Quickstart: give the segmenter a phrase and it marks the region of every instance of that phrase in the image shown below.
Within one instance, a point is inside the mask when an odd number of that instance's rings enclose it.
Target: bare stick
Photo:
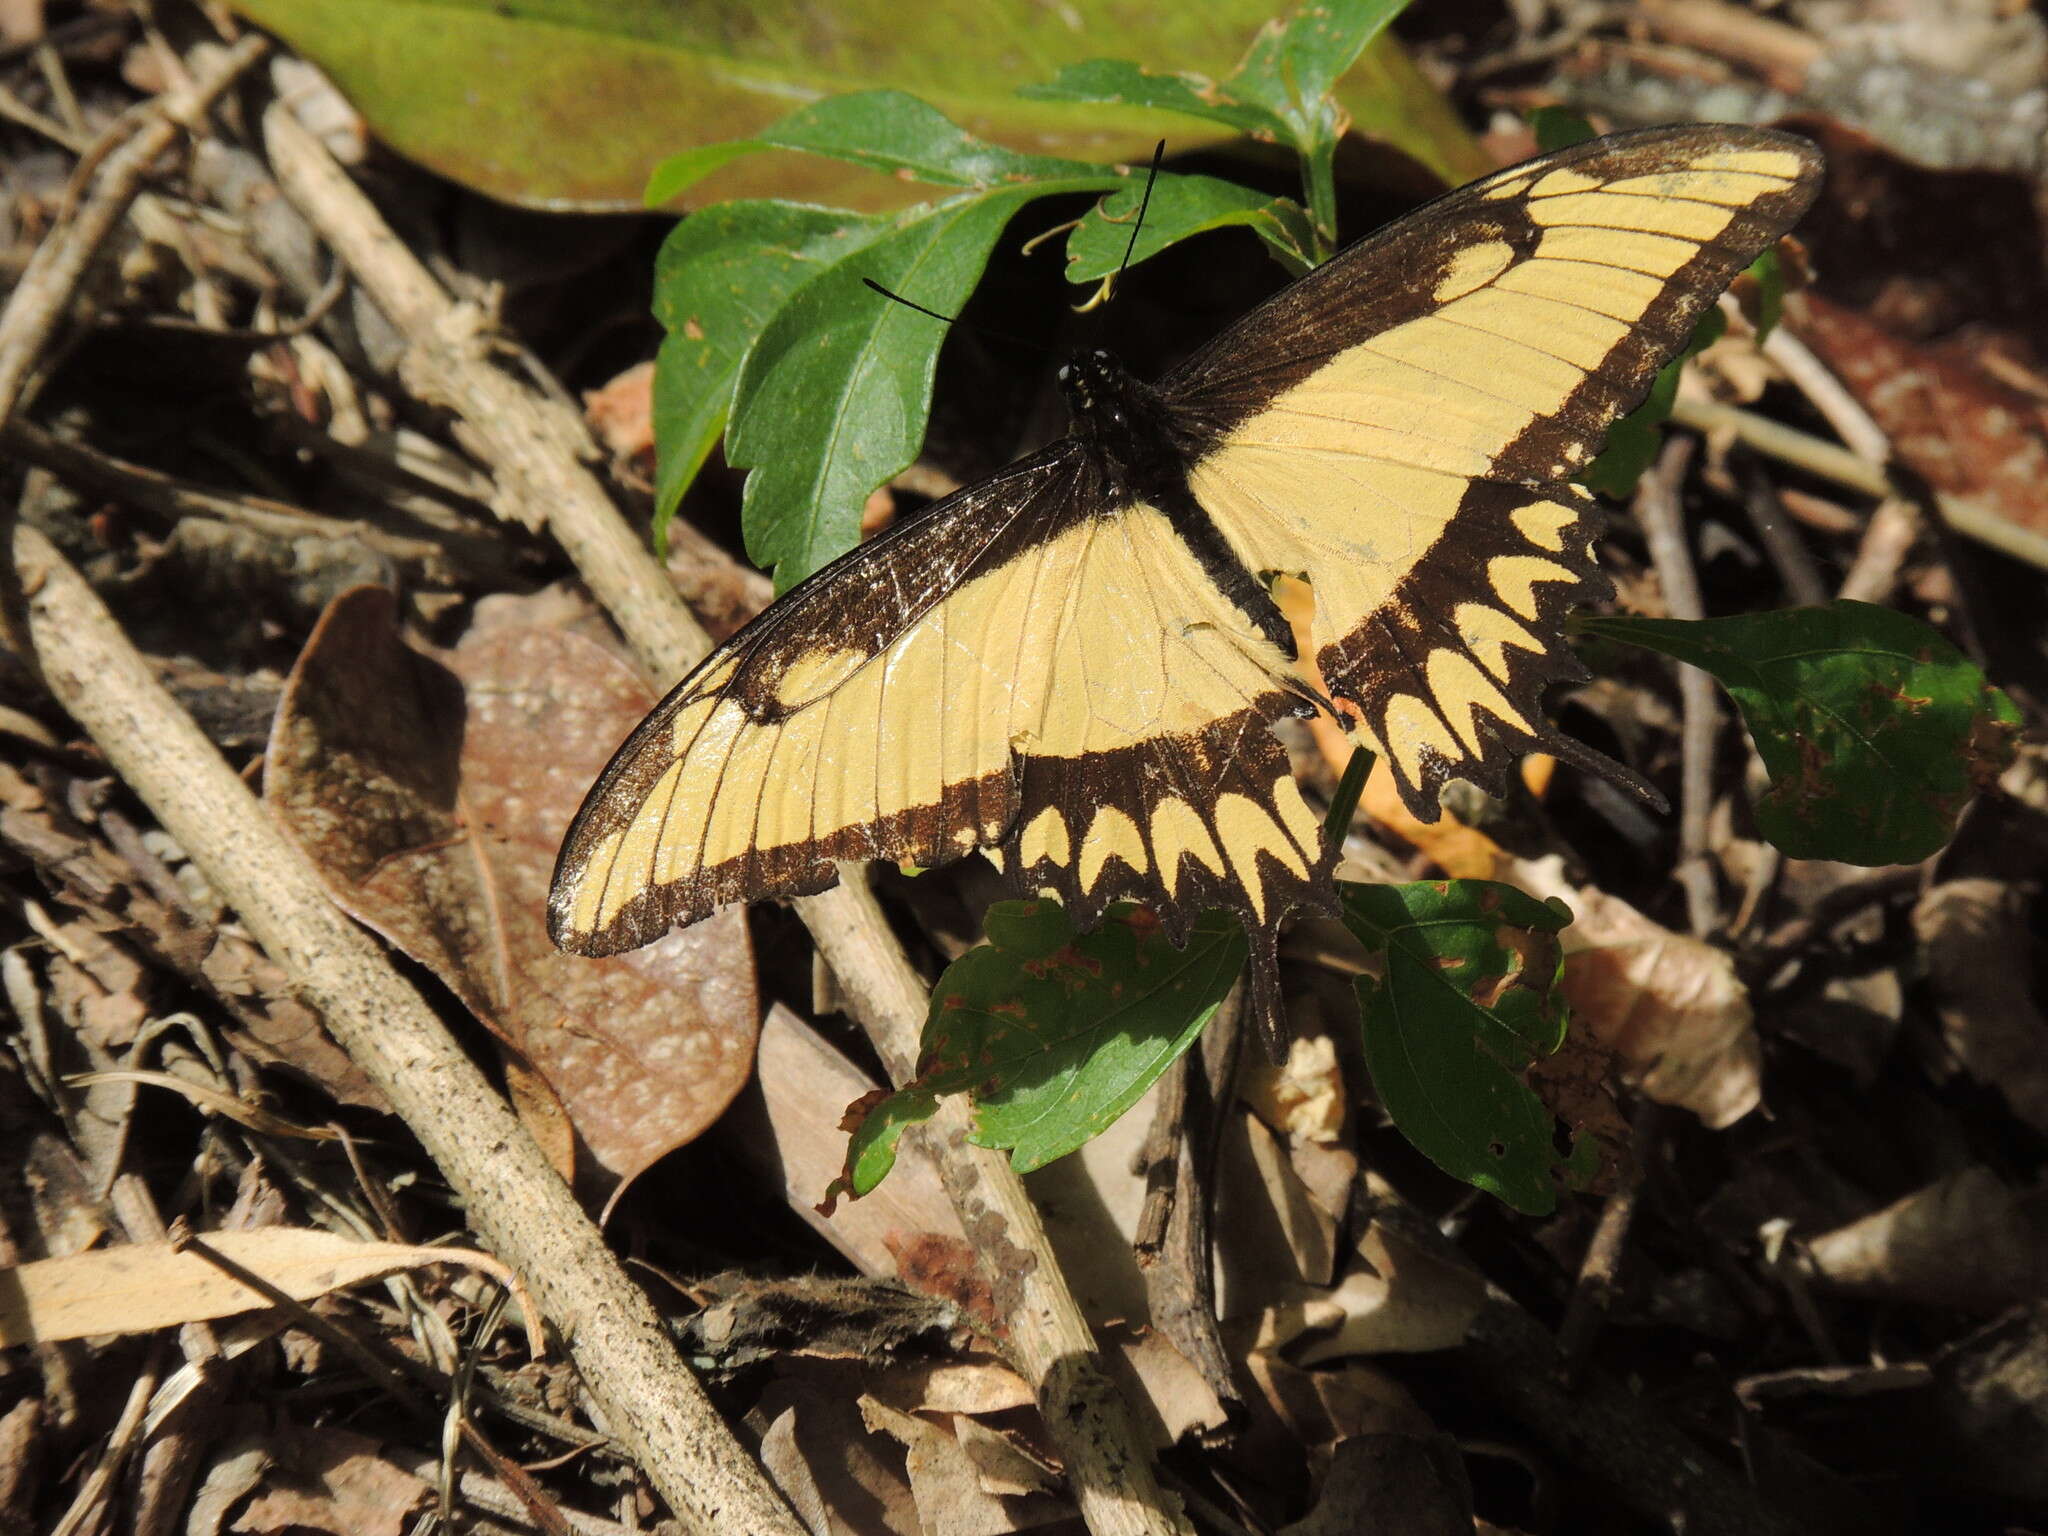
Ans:
[[[456,303],[387,226],[375,207],[282,103],[274,103],[263,116],[265,146],[283,192],[307,215],[402,335],[413,342],[400,369],[406,385],[422,400],[455,413],[459,437],[493,472],[497,489],[496,513],[531,529],[548,528],[657,680],[676,681],[709,652],[709,641],[676,598],[673,588],[583,462],[594,450],[572,407],[543,396],[491,362],[480,313]]]
[[[267,40],[253,33],[220,55],[187,87],[164,96],[155,115],[104,162],[93,193],[74,220],[39,246],[0,316],[0,423],[13,416],[25,383],[71,303],[97,252],[138,194],[155,161],[178,140],[179,135],[201,122],[214,101],[266,50]]]
[[[410,387],[458,415],[460,435],[497,476],[500,513],[553,534],[655,680],[673,683],[709,651],[709,642],[662,571],[579,460],[591,451],[575,413],[515,381],[491,363],[471,312],[455,305],[312,135],[279,104],[264,116],[266,145],[282,189],[326,238],[413,347],[401,370]],[[972,1113],[960,1099],[947,1099],[934,1120],[932,1142],[944,1181],[1005,1311],[1010,1351],[1036,1391],[1045,1422],[1073,1483],[1085,1519],[1096,1536],[1157,1536],[1190,1529],[1156,1483],[1150,1452],[1101,1366],[1094,1340],[1063,1276],[1035,1209],[1005,1156],[970,1145]],[[899,1082],[912,1073],[929,995],[875,903],[862,869],[848,866],[838,887],[795,904],[886,1065]]]
[[[1708,674],[1688,664],[1677,663],[1682,709],[1682,738],[1680,824],[1680,856],[1674,871],[1686,893],[1690,924],[1696,937],[1713,931],[1720,919],[1707,847],[1707,831],[1713,784],[1713,752],[1718,726],[1715,684]],[[1635,508],[1672,617],[1694,621],[1704,616],[1703,601],[1685,535],[1679,488],[1693,449],[1689,440],[1673,436],[1638,489]]]
[[[83,579],[39,532],[22,526],[12,535],[14,565],[35,659],[50,689],[289,975],[296,992],[320,1011],[329,1030],[386,1095],[463,1198],[468,1218],[490,1247],[525,1274],[550,1322],[558,1329],[609,1426],[681,1517],[699,1532],[803,1534],[802,1527],[734,1439],[679,1357],[651,1303],[628,1279],[530,1135],[371,936],[333,906],[315,869],[162,686]]]

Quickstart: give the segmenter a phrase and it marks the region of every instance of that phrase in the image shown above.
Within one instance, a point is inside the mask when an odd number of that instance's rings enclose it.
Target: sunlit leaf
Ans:
[[[1829,605],[1690,622],[1618,616],[1586,618],[1586,632],[1655,650],[1713,674],[1735,699],[1771,778],[1771,786],[1755,807],[1764,835],[1789,855],[1870,865],[1918,861],[1945,845],[1965,804],[2012,760],[2019,715],[2012,701],[1939,634],[1906,614],[1840,599]]]

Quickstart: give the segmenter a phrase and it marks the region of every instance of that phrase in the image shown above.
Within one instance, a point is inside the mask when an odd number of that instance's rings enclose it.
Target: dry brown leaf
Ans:
[[[520,1053],[564,1105],[590,1164],[578,1170],[578,1191],[596,1205],[657,1158],[701,1133],[745,1082],[752,1062],[757,1007],[744,913],[729,911],[630,954],[598,962],[559,954],[545,935],[545,901],[558,845],[581,798],[616,744],[656,701],[629,667],[590,641],[546,630],[498,629],[436,661],[411,650],[399,637],[390,593],[362,587],[337,598],[316,628],[291,676],[273,731],[264,796],[316,863],[345,909],[441,977],[495,1034]]]
[[[585,419],[601,443],[617,458],[626,459],[652,454],[655,445],[652,418],[652,389],[656,365],[650,360],[631,365],[596,390],[583,392]]]
[[[2048,1291],[2048,1189],[2014,1190],[1986,1168],[1974,1167],[1914,1193],[1862,1219],[1808,1240],[1805,1245],[1816,1279],[1831,1288],[1858,1295],[1944,1306],[1991,1310],[2026,1302]]]
[[[31,1512],[36,1504],[45,1456],[44,1405],[39,1397],[30,1394],[0,1414],[0,1530],[31,1530]]]
[[[1435,1426],[1404,1387],[1384,1371],[1358,1360],[1308,1370],[1270,1349],[1254,1349],[1247,1354],[1245,1364],[1264,1401],[1293,1440],[1313,1452],[1326,1452],[1343,1440],[1378,1433],[1427,1435]]]
[[[1786,321],[1850,390],[1883,429],[1898,459],[1940,492],[2035,535],[2048,532],[2040,489],[2048,477],[2048,427],[2041,402],[1986,372],[1967,342],[1935,347],[1916,344],[1857,311],[1806,292],[1787,303]]]
[[[1008,1366],[991,1358],[971,1358],[923,1364],[899,1363],[870,1386],[871,1395],[899,1411],[969,1415],[986,1415],[1031,1406],[1037,1401],[1029,1385]]]
[[[884,1432],[904,1445],[906,1469],[924,1536],[1004,1536],[1069,1517],[1073,1507],[1063,1499],[1040,1496],[1005,1499],[984,1491],[981,1470],[952,1431],[897,1410],[866,1394],[859,1401],[863,1421],[870,1430]]]
[[[795,1412],[787,1427],[788,1454],[802,1461],[803,1473],[789,1473],[794,1482],[806,1476],[817,1490],[832,1536],[922,1536],[922,1530],[900,1451],[887,1437],[870,1433],[854,1401],[873,1373],[846,1364],[782,1361],[780,1375],[768,1385],[747,1421],[765,1431]]]
[[[1348,1356],[1431,1351],[1460,1345],[1485,1298],[1485,1284],[1474,1272],[1444,1262],[1410,1242],[1382,1221],[1373,1221],[1360,1241],[1339,1284],[1273,1313],[1263,1345],[1274,1349],[1308,1332],[1317,1336],[1289,1350],[1290,1357],[1305,1366]]]
[[[1360,798],[1360,809],[1376,823],[1396,834],[1432,860],[1446,874],[1454,878],[1493,879],[1508,856],[1485,832],[1466,826],[1446,811],[1435,823],[1422,822],[1408,809],[1384,756],[1374,761]]]
[[[736,1102],[719,1136],[733,1151],[783,1187],[789,1206],[867,1276],[899,1275],[914,1286],[918,1282],[904,1258],[930,1253],[932,1237],[964,1247],[966,1237],[919,1137],[907,1137],[889,1178],[860,1200],[840,1200],[828,1217],[816,1209],[831,1181],[844,1170],[847,1133],[838,1126],[848,1105],[879,1086],[792,1011],[776,1003],[761,1026],[756,1081]]]
[[[1326,1034],[1297,1035],[1290,1044],[1287,1060],[1277,1067],[1263,1060],[1248,1062],[1241,1075],[1239,1095],[1267,1125],[1289,1136],[1321,1142],[1334,1142],[1341,1132],[1347,1100],[1345,1085],[1333,1040]]]
[[[982,1490],[989,1494],[1011,1497],[1058,1492],[1062,1481],[1057,1467],[1012,1437],[965,1416],[952,1419],[952,1428],[963,1451],[978,1470]]]
[[[1312,1511],[1301,1520],[1279,1528],[1275,1536],[1349,1536],[1361,1532],[1399,1532],[1403,1536],[1468,1536],[1473,1529],[1471,1494],[1456,1444],[1441,1436],[1422,1438],[1399,1434],[1379,1434],[1339,1441]]]
[[[1257,1115],[1246,1117],[1247,1146],[1301,1280],[1313,1286],[1329,1285],[1336,1272],[1336,1217],[1315,1200],[1295,1169],[1285,1147]]]
[[[1761,1057],[1749,996],[1728,953],[1659,925],[1625,902],[1593,887],[1575,888],[1563,879],[1561,859],[1516,861],[1509,878],[1538,898],[1561,897],[1571,907],[1575,920],[1560,935],[1565,957],[1561,988],[1579,1022],[1597,1042],[1623,1059],[1638,1090],[1656,1101],[1693,1111],[1709,1128],[1723,1129],[1754,1109],[1761,1098]]]
[[[168,1241],[124,1245],[27,1263],[4,1272],[7,1282],[0,1286],[0,1346],[103,1335],[129,1334],[254,1311],[271,1303],[197,1254],[176,1252]],[[312,1229],[271,1228],[252,1231],[204,1233],[204,1243],[299,1301],[414,1268],[451,1262],[481,1268],[508,1285],[513,1277],[496,1258],[472,1250],[359,1241]]]
[[[310,1530],[340,1536],[405,1536],[415,1512],[432,1493],[431,1484],[380,1456],[378,1442],[344,1429],[325,1426],[315,1429],[285,1429],[268,1443],[273,1460],[269,1486],[255,1495],[229,1528],[259,1536]]]
[[[775,1418],[761,1438],[759,1453],[761,1464],[812,1536],[831,1536],[832,1522],[820,1489],[796,1443],[796,1409],[790,1406]]]
[[[2036,941],[2028,926],[2024,897],[2008,884],[1983,878],[1947,881],[1930,889],[1914,908],[1913,922],[1930,988],[1934,992],[1947,1047],[1966,1072],[1998,1092],[2017,1116],[2037,1131],[2048,1133],[2048,1024],[2031,995],[2029,958]]]

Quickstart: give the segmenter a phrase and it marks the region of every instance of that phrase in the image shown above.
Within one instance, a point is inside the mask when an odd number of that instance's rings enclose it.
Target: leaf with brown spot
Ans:
[[[744,915],[733,910],[634,953],[598,962],[562,955],[547,940],[543,911],[556,848],[583,793],[619,740],[655,700],[626,664],[581,637],[538,628],[501,627],[448,653],[445,664],[414,651],[399,637],[391,594],[366,586],[337,597],[310,638],[287,686],[271,740],[264,798],[315,861],[343,908],[439,976],[491,1031],[522,1056],[566,1110],[576,1135],[578,1193],[596,1205],[667,1151],[694,1138],[721,1112],[749,1075],[758,1007]]]

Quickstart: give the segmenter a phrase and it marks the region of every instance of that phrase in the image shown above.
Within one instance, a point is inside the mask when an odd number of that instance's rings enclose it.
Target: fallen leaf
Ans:
[[[1915,907],[1912,919],[1930,989],[1935,997],[1944,1042],[1963,1071],[2000,1094],[2016,1116],[2038,1132],[2048,1133],[2048,1022],[2032,998],[2030,966],[2014,962],[2030,953],[2036,943],[2027,920],[2027,900],[2006,882],[1973,878],[1947,881],[1928,890]]]
[[[628,459],[653,454],[652,394],[655,365],[650,359],[632,365],[598,389],[583,393],[585,418],[606,449],[617,458]]]
[[[864,1395],[858,1400],[864,1424],[872,1431],[885,1432],[904,1446],[907,1472],[921,1525],[928,1536],[1003,1536],[1069,1517],[1073,1508],[1067,1501],[1038,1495],[1006,1500],[983,1490],[981,1470],[953,1432],[889,1407],[872,1396]]]
[[[1858,1295],[1952,1307],[1993,1310],[2035,1299],[2048,1289],[2048,1189],[2015,1190],[1986,1168],[1974,1167],[1915,1192],[1869,1216],[1805,1240],[1814,1278],[1829,1288]]]
[[[326,1425],[316,1429],[284,1428],[267,1445],[273,1459],[272,1485],[257,1492],[229,1528],[262,1536],[308,1530],[340,1536],[402,1536],[412,1526],[413,1514],[432,1494],[431,1484],[380,1456],[378,1442],[344,1429]]]
[[[397,634],[395,602],[383,588],[357,588],[334,601],[309,639],[280,704],[269,754],[264,798],[312,857],[343,907],[435,973],[559,1097],[590,1165],[577,1168],[577,1189],[590,1205],[601,1204],[663,1153],[692,1139],[719,1115],[749,1075],[758,1019],[745,915],[735,908],[630,954],[594,961],[560,954],[547,939],[544,912],[557,848],[574,812],[614,747],[656,701],[628,666],[591,641],[545,629],[498,628],[436,661],[409,648]]]
[[[1238,1094],[1271,1128],[1292,1137],[1320,1142],[1335,1142],[1341,1131],[1348,1098],[1333,1039],[1324,1033],[1310,1036],[1297,1035],[1290,1043],[1287,1061],[1276,1067],[1262,1060],[1247,1062]]]
[[[2039,488],[2048,474],[2048,415],[2039,401],[1986,372],[1969,344],[1926,346],[1914,342],[1857,311],[1809,292],[1788,303],[1786,319],[1882,427],[1898,459],[1945,497],[1976,513],[1984,522],[1967,530],[1996,544],[2000,527],[2025,549],[2048,549],[2048,514],[2043,511]]]
[[[1424,1438],[1398,1434],[1380,1434],[1339,1441],[1311,1512],[1301,1520],[1279,1528],[1275,1536],[1345,1536],[1368,1531],[1400,1532],[1404,1536],[1467,1536],[1473,1529],[1472,1496],[1456,1443],[1441,1435]]]
[[[1726,952],[1659,925],[1622,900],[1591,887],[1575,888],[1562,877],[1562,861],[1555,857],[1515,862],[1507,878],[1538,898],[1559,897],[1571,907],[1575,920],[1559,934],[1564,955],[1561,989],[1573,1011],[1573,1023],[1622,1059],[1637,1089],[1657,1102],[1691,1110],[1710,1128],[1722,1129],[1754,1110],[1761,1097],[1761,1056],[1749,995]]]
[[[271,1302],[194,1252],[177,1252],[168,1241],[128,1244],[31,1262],[0,1272],[0,1346],[140,1332],[243,1313],[270,1306]],[[359,1241],[316,1229],[271,1228],[252,1231],[205,1233],[203,1242],[288,1295],[302,1301],[413,1268],[450,1263],[471,1265],[509,1284],[512,1275],[496,1258],[472,1250]]]

